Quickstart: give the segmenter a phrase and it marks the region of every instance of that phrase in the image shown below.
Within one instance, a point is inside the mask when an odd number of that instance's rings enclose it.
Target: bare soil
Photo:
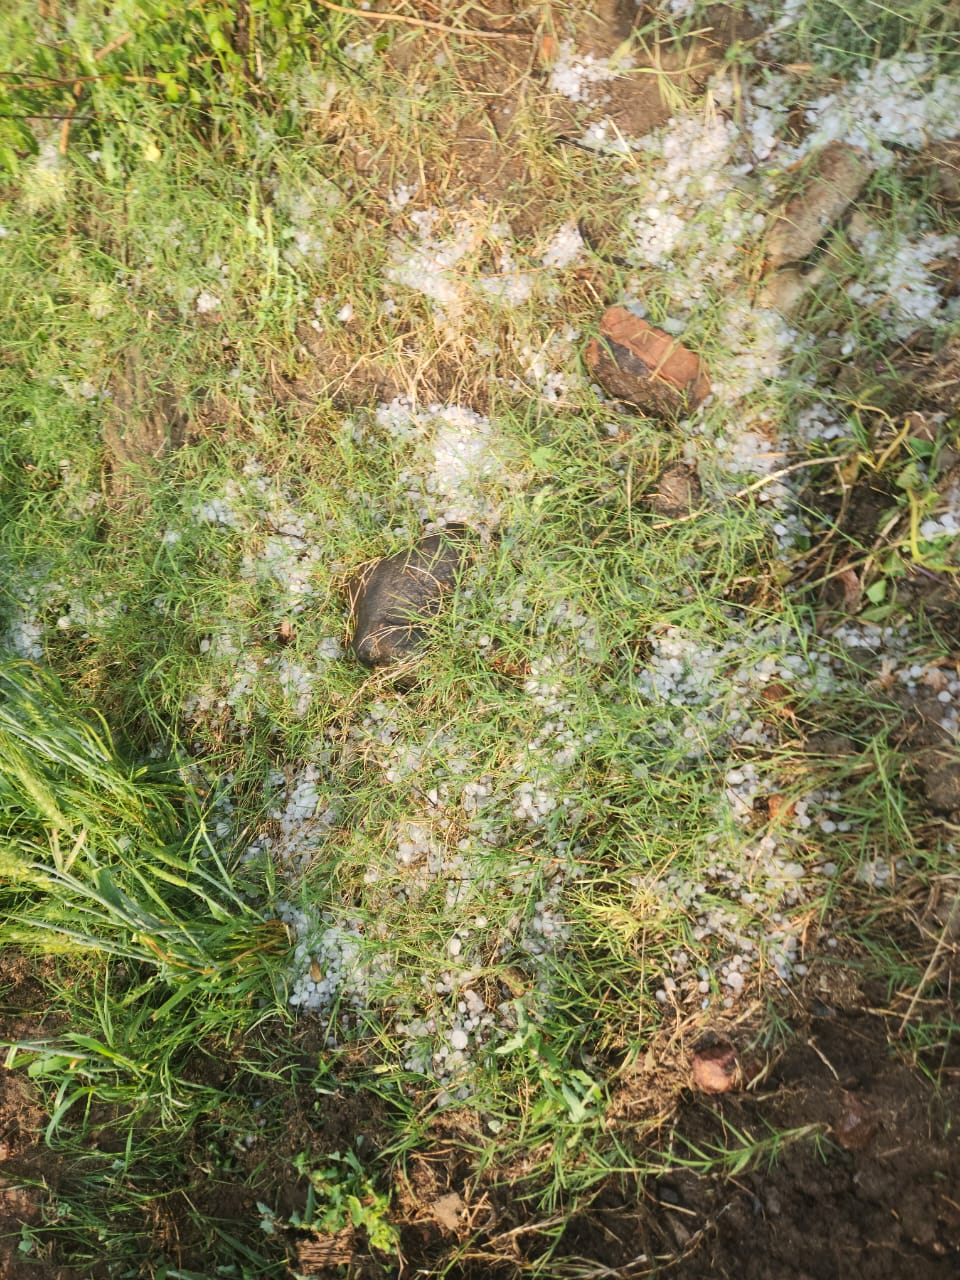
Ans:
[[[655,1048],[624,1081],[610,1114],[619,1140],[642,1160],[655,1147],[672,1152],[660,1179],[611,1179],[566,1226],[546,1275],[628,1277],[652,1275],[734,1277],[738,1280],[935,1280],[960,1271],[960,1146],[953,1135],[960,1110],[960,1049],[946,1040],[922,1053],[909,1049],[909,1026],[918,1006],[866,979],[860,961],[818,961],[790,1010],[777,1045],[757,1044],[754,1030],[732,1019],[717,1028],[720,1041],[734,1045],[742,1067],[740,1087],[713,1097],[692,1086],[689,1042],[658,1060]],[[369,1253],[362,1231],[326,1236],[282,1228],[306,1204],[306,1186],[291,1170],[297,1154],[342,1151],[362,1134],[366,1149],[374,1153],[387,1137],[382,1107],[369,1094],[348,1087],[318,1105],[310,1065],[321,1045],[310,1025],[295,1044],[276,1044],[282,1068],[265,1104],[274,1116],[271,1140],[238,1159],[213,1115],[185,1146],[175,1179],[140,1187],[147,1207],[127,1228],[141,1239],[144,1277],[163,1263],[204,1275],[214,1242],[205,1222],[275,1259],[275,1275],[392,1277],[396,1276],[521,1277],[551,1250],[546,1218],[494,1169],[479,1175],[469,1154],[472,1117],[439,1113],[419,1151],[396,1176],[392,1200],[405,1261],[402,1269]],[[78,1263],[77,1238],[55,1230],[59,1200],[76,1194],[84,1144],[68,1157],[43,1141],[46,1117],[36,1092],[22,1073],[0,1076],[0,1275],[6,1280],[92,1280],[113,1275],[108,1259],[92,1266],[85,1248]],[[956,885],[917,901],[915,924],[903,924],[905,946],[922,934],[946,938],[921,1004],[928,1025],[936,1007],[946,1012],[957,948]],[[6,965],[0,1036],[6,1042],[46,1033],[37,1001],[49,997],[48,976],[17,956]],[[697,1154],[761,1141],[783,1134],[779,1148],[725,1176],[697,1171]],[[197,1070],[218,1072],[226,1097],[253,1086],[228,1062],[206,1058]],[[84,1142],[90,1155],[110,1150],[110,1121],[90,1126]],[[263,1203],[275,1213],[281,1229],[266,1245],[260,1224]],[[651,1108],[674,1113],[657,1135],[649,1129]]]
[[[720,1105],[692,1103],[682,1114],[680,1132],[698,1147],[715,1139],[727,1124],[759,1136],[769,1124],[784,1131],[817,1125],[827,1140],[820,1152],[811,1140],[788,1145],[774,1168],[756,1170],[725,1182],[676,1174],[659,1186],[660,1225],[669,1228],[686,1255],[671,1273],[682,1277],[705,1274],[749,1280],[835,1280],[847,1276],[920,1280],[957,1274],[960,1263],[960,1152],[949,1134],[958,1099],[957,1075],[939,1090],[890,1050],[883,1019],[862,1010],[830,1011],[809,1020],[806,1032],[790,1047],[759,1098],[728,1098]]]

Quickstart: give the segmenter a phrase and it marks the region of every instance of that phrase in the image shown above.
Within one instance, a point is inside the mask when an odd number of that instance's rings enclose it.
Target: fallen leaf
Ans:
[[[844,604],[847,611],[852,614],[856,613],[861,603],[863,593],[861,584],[858,576],[852,568],[847,568],[837,576],[843,590]]]
[[[934,665],[930,665],[924,671],[921,677],[921,683],[936,692],[940,692],[947,689],[949,685],[949,680],[947,674],[941,667]]]
[[[795,805],[791,802],[787,802],[786,797],[781,794],[771,794],[767,799],[768,814],[771,821],[776,821],[779,817],[788,818],[793,818],[795,811]]]

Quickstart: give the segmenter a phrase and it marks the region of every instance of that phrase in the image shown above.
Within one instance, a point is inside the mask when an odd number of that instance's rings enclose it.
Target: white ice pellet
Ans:
[[[550,90],[576,102],[589,101],[594,95],[594,87],[615,78],[619,71],[632,65],[628,59],[622,59],[617,68],[607,59],[595,57],[592,53],[578,54],[570,41],[561,41],[548,83]]]
[[[203,289],[197,296],[195,300],[195,307],[198,314],[203,315],[210,314],[217,311],[222,305],[221,299],[211,292]]]

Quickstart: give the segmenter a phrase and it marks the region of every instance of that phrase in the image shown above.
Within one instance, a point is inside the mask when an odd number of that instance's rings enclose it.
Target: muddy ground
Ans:
[[[814,965],[772,1043],[757,1042],[754,1031],[734,1019],[689,1039],[673,1032],[638,1065],[618,1071],[609,1114],[619,1140],[629,1148],[657,1103],[673,1116],[642,1143],[663,1153],[666,1173],[641,1183],[616,1178],[599,1187],[591,1207],[571,1219],[547,1264],[549,1222],[521,1202],[503,1175],[476,1177],[466,1150],[468,1118],[440,1113],[426,1143],[389,1188],[405,1261],[403,1269],[372,1256],[361,1232],[325,1238],[285,1228],[265,1242],[258,1205],[267,1204],[283,1223],[305,1205],[306,1186],[290,1169],[297,1154],[341,1151],[362,1133],[372,1149],[386,1136],[385,1118],[375,1099],[347,1087],[318,1110],[313,1085],[319,1045],[309,1026],[292,1045],[280,1031],[250,1049],[276,1054],[282,1079],[273,1086],[286,1142],[238,1161],[212,1115],[207,1133],[199,1125],[176,1160],[152,1186],[150,1170],[131,1171],[142,1209],[123,1208],[126,1228],[141,1240],[144,1277],[165,1265],[206,1276],[211,1244],[204,1218],[276,1263],[271,1275],[386,1276],[519,1277],[541,1264],[541,1275],[631,1277],[650,1275],[735,1277],[739,1280],[922,1280],[960,1272],[960,1146],[955,1135],[960,1099],[960,1049],[945,1039],[922,1050],[911,1044],[911,1027],[921,1011],[926,1024],[957,1024],[947,1004],[957,948],[955,898],[925,896],[895,929],[940,939],[930,985],[916,1003],[869,979],[856,954]],[[117,1274],[106,1257],[95,1262],[95,1239],[85,1239],[75,1206],[86,1176],[111,1153],[110,1117],[92,1116],[84,1137],[76,1129],[69,1154],[43,1140],[47,1118],[38,1090],[19,1072],[0,1075],[0,1275],[6,1280],[92,1280]],[[18,957],[7,958],[0,1002],[0,1039],[7,1042],[52,1034],[56,1019],[40,1014],[53,974]],[[721,1096],[694,1088],[690,1062],[711,1042],[734,1047],[737,1061],[736,1087]],[[742,1168],[705,1176],[695,1169],[697,1154],[766,1140],[767,1148]],[[216,1065],[225,1095],[265,1084],[224,1062]]]

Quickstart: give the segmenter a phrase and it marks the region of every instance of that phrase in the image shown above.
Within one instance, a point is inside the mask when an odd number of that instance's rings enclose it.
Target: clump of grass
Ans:
[[[60,122],[53,130],[61,153],[70,145],[100,147],[107,169],[116,172],[133,152],[154,155],[172,120],[182,117],[201,132],[229,126],[237,100],[249,95],[267,98],[272,77],[311,56],[322,62],[337,56],[338,43],[348,24],[340,13],[281,0],[251,0],[242,11],[225,0],[191,0],[175,7],[161,0],[137,0],[111,8],[90,0],[79,0],[50,7],[39,20],[27,5],[14,5],[6,17],[7,61],[0,87],[0,166],[13,173],[20,172],[23,159],[40,151],[36,135],[26,124],[27,118]]]
[[[847,0],[823,0],[818,4],[806,6],[788,36],[790,51],[818,66],[826,66],[842,74],[904,51],[932,54],[950,59],[956,55],[957,17],[951,5],[938,0],[896,0],[892,3],[870,0],[865,4],[852,4]]]
[[[276,1009],[269,957],[285,949],[285,937],[238,893],[210,833],[197,792],[173,765],[129,765],[118,756],[107,729],[77,712],[53,678],[25,665],[5,663],[0,673],[0,736],[4,945],[62,956],[77,968],[77,1022],[49,1040],[13,1047],[7,1065],[29,1062],[32,1075],[58,1078],[58,1098],[50,1123],[53,1131],[73,1105],[95,1096],[126,1101],[187,1123],[194,1112],[183,1098],[194,1092],[182,1076],[194,1046],[215,1037],[226,1043]]]

